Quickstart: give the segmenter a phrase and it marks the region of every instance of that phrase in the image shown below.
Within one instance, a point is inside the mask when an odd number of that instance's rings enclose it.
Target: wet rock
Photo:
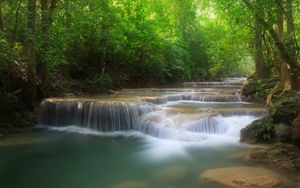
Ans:
[[[296,93],[292,94],[288,96],[284,95],[274,106],[271,111],[271,117],[274,123],[280,123],[282,122],[288,124],[292,124],[294,119],[300,114],[300,94]]]
[[[267,169],[258,167],[250,167],[236,166],[238,167],[233,167],[213,169],[205,171],[200,175],[199,180],[203,180],[203,179],[207,181],[216,183],[225,186],[235,188],[272,188],[284,184],[286,180],[276,173]]]
[[[279,125],[275,127],[275,130],[276,140],[280,142],[291,142],[292,134],[292,127],[286,124],[282,123],[279,124]]]
[[[149,188],[149,187],[146,183],[137,181],[129,181],[127,182],[126,182],[114,185],[109,188]]]
[[[293,123],[292,134],[293,143],[297,145],[300,145],[300,114],[294,121]]]
[[[266,116],[254,121],[249,125],[243,129],[241,130],[241,134],[240,141],[243,142],[250,144],[255,143],[262,142],[266,142],[273,139],[274,135],[274,130],[275,125],[273,124],[268,116]]]

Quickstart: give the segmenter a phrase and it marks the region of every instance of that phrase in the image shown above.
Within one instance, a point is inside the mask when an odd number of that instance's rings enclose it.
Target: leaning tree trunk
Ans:
[[[28,107],[32,110],[34,105],[34,101],[36,96],[36,76],[35,65],[36,61],[35,42],[35,36],[36,16],[36,0],[28,0],[28,15],[27,34],[27,38],[25,46],[26,57],[27,67],[27,81],[24,89],[24,93],[23,98],[24,96],[24,101]]]

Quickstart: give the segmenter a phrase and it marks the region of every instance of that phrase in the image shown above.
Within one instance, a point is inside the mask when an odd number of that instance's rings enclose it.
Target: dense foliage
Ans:
[[[0,86],[9,92],[15,92],[20,89],[26,104],[30,104],[36,97],[36,93],[41,97],[47,96],[50,81],[56,80],[60,81],[64,78],[72,79],[88,85],[105,88],[118,87],[125,87],[131,85],[159,84],[180,81],[213,79],[218,77],[243,76],[256,72],[257,78],[266,78],[273,73],[281,76],[281,83],[290,80],[290,84],[283,84],[279,85],[272,93],[280,89],[287,89],[289,85],[293,89],[297,89],[297,71],[299,71],[298,53],[299,29],[299,1],[287,0],[264,0],[260,1],[242,0],[231,0],[227,1],[213,0],[71,0],[0,0],[0,65],[1,79]],[[17,84],[7,84],[9,76],[17,74]]]
[[[59,1],[47,1],[47,4],[56,3],[53,9],[44,10],[40,8],[43,1],[37,1],[36,34],[35,40],[36,58],[38,62],[46,62],[50,70],[56,69],[62,65],[66,65],[68,71],[73,78],[83,80],[89,83],[108,84],[121,81],[142,82],[146,81],[153,82],[164,82],[186,80],[201,80],[213,77],[241,75],[245,73],[243,65],[247,54],[240,48],[247,43],[247,32],[242,32],[238,29],[232,30],[226,21],[217,16],[212,16],[211,8],[205,3],[200,3],[193,0],[154,0],[116,0],[112,1],[106,0],[63,0]],[[1,66],[7,66],[14,61],[25,62],[24,51],[27,36],[27,2],[23,0],[1,0],[1,41],[0,45],[1,51]],[[52,16],[48,34],[44,32],[43,12]]]

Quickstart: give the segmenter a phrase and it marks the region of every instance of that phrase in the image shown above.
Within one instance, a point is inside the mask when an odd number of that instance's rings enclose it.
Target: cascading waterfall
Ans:
[[[132,130],[136,119],[145,114],[153,111],[157,108],[151,104],[143,103],[126,103],[122,102],[114,103],[88,102],[74,101],[46,101],[41,103],[40,108],[39,120],[39,124],[46,125],[60,126],[75,125],[101,131],[111,131],[128,130]]]
[[[220,134],[225,133],[228,129],[229,127],[228,122],[224,121],[224,117],[223,119],[222,116],[217,116],[213,117],[210,117],[204,118],[200,120],[188,123],[182,126],[185,128],[185,129],[194,132],[207,133],[216,134]]]
[[[166,115],[164,111],[156,111],[146,114],[137,121],[135,125],[135,130],[137,130],[144,133],[155,137],[162,138],[176,139],[176,132],[174,120]]]
[[[238,139],[239,130],[252,121],[267,113],[263,108],[248,109],[242,101],[239,93],[234,89],[218,89],[214,88],[174,89],[145,89],[129,90],[123,94],[119,92],[117,97],[109,98],[109,101],[116,100],[113,102],[108,102],[107,97],[103,100],[98,98],[92,99],[48,99],[41,103],[39,117],[39,124],[48,126],[63,127],[74,125],[80,127],[103,132],[114,131],[136,131],[159,138],[176,140],[191,141],[202,141],[209,138],[215,138],[214,135],[231,136]],[[221,82],[186,83],[183,85],[210,86],[224,86],[228,85],[233,86],[240,86],[242,82],[236,78],[231,81]],[[225,108],[213,109],[219,105],[231,105],[232,107],[228,109]],[[196,101],[200,103],[186,103],[186,101]],[[178,93],[180,94],[165,95],[170,92]],[[197,116],[188,116],[194,112]],[[181,103],[183,102],[189,107],[187,108]],[[121,102],[127,97],[127,102]],[[173,103],[178,106],[172,108]],[[210,105],[206,110],[205,105]],[[192,105],[197,106],[195,109]]]
[[[185,94],[183,95],[172,95],[161,97],[153,97],[143,98],[139,99],[140,101],[147,102],[159,105],[161,104],[165,104],[169,102],[180,101],[184,100],[189,101],[209,102],[242,102],[241,98],[238,94],[234,95],[201,95],[197,94],[193,95]]]

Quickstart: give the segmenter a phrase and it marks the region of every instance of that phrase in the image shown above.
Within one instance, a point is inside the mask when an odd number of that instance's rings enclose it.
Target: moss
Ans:
[[[280,122],[289,124],[290,125],[291,125],[293,121],[300,113],[300,94],[295,92],[286,92],[282,94],[281,95],[281,96],[270,111],[271,117],[274,123],[280,123]]]
[[[278,78],[279,77],[275,76],[268,79],[259,80],[257,79],[249,79],[248,83],[245,85],[242,91],[242,94],[250,101],[254,101],[261,102],[265,100],[270,92],[275,86],[278,82]]]
[[[272,122],[269,116],[267,116],[256,120],[249,125],[243,129],[241,131],[241,137],[240,141],[242,142],[251,143],[259,143],[272,142],[275,138],[275,128],[277,125],[272,123]]]

